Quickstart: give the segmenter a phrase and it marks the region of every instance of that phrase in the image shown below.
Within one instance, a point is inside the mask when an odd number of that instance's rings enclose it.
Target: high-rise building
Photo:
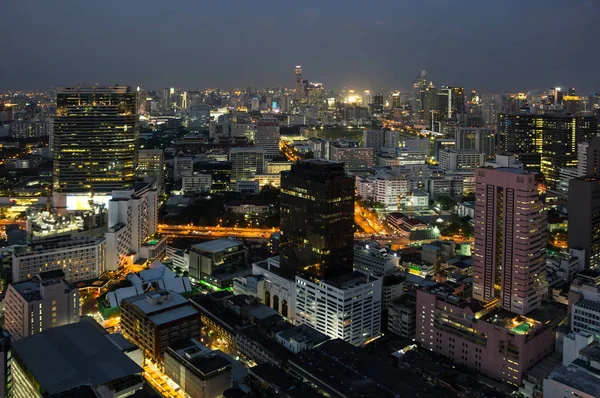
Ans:
[[[363,106],[368,106],[372,104],[373,102],[373,97],[370,91],[371,90],[365,90],[363,96]]]
[[[494,157],[496,152],[496,134],[494,128],[458,128],[456,132],[456,144],[455,148],[458,150],[473,150],[485,154],[486,158],[490,159]]]
[[[138,183],[134,190],[124,191],[114,191],[108,205],[108,230],[105,235],[106,239],[106,269],[112,271],[131,265],[135,261],[140,258],[147,259],[152,259],[161,255],[166,248],[166,236],[155,235],[158,229],[158,191],[152,184]]]
[[[546,265],[545,256],[547,241],[547,221],[543,205],[539,200],[535,174],[516,168],[499,167],[501,168],[480,168],[476,170],[475,242],[473,298],[483,302],[498,299],[502,308],[518,314],[527,314],[541,305],[541,300],[547,289],[545,269]]]
[[[175,93],[173,88],[163,88],[162,91],[162,111],[164,112],[168,112],[172,111],[172,104],[171,95]]]
[[[371,114],[375,115],[379,115],[383,114],[384,104],[384,99],[383,95],[378,93],[373,98],[373,102],[370,106]]]
[[[572,332],[586,332],[592,334],[596,339],[600,338],[600,324],[598,321],[600,318],[600,272],[597,270],[585,270],[577,275],[570,286],[569,293],[569,301],[570,323]]]
[[[43,331],[51,328],[79,322],[80,312],[79,290],[73,285],[66,281],[62,270],[54,270],[40,273],[29,280],[10,284],[7,289],[4,301],[5,307],[5,327],[14,341]]]
[[[585,175],[589,176],[591,175],[596,176],[600,176],[600,137],[594,137],[584,149],[585,152],[583,156],[585,157]],[[581,149],[580,145],[577,149]],[[579,169],[579,163],[578,166]]]
[[[362,143],[365,148],[373,148],[376,153],[381,152],[381,148],[385,146],[385,130],[364,130],[363,133],[363,139]]]
[[[426,72],[424,69],[415,80],[413,84],[412,95],[413,99],[412,110],[417,114],[422,115],[424,108],[424,94],[427,87],[427,77]]]
[[[107,195],[114,190],[129,189],[133,187],[138,151],[138,119],[136,113],[136,92],[127,86],[81,86],[57,88],[57,109],[54,123],[53,148],[53,177],[54,193],[62,194],[55,205],[63,208],[71,195]]]
[[[559,170],[563,168],[578,167],[577,149],[579,143],[586,142],[596,135],[598,120],[590,116],[579,116],[555,114],[540,115],[519,113],[521,114],[501,114],[499,118],[498,141],[498,153],[540,153],[541,171],[545,176],[548,189],[556,189],[559,181]]]
[[[449,119],[457,117],[457,114],[465,113],[465,101],[464,88],[460,87],[449,87],[443,86],[438,93],[438,110],[440,111],[441,117]]]
[[[137,175],[139,178],[152,177],[156,178],[156,185],[160,192],[164,192],[165,178],[165,170],[164,153],[162,149],[139,149]]]
[[[229,161],[231,164],[231,173],[230,177],[232,181],[252,180],[257,175],[263,174],[264,170],[266,151],[261,147],[246,147],[242,148],[231,148],[229,151]]]
[[[354,217],[354,203],[355,191],[353,178],[346,175],[343,163],[334,162],[317,159],[303,160],[293,165],[290,171],[282,172],[281,185],[281,236],[280,250],[282,275],[290,278],[299,275],[321,279],[327,279],[352,271],[353,263]]]
[[[570,180],[569,186],[569,225],[573,227],[568,228],[568,244],[570,248],[585,249],[586,268],[597,269],[600,265],[600,177],[592,176],[585,176]]]
[[[587,151],[589,144],[588,142],[583,142],[578,144],[577,149],[577,176],[580,177],[587,175]]]
[[[255,144],[263,148],[265,152],[265,159],[270,160],[276,157],[280,154],[279,148],[280,144],[280,129],[278,120],[273,117],[263,117],[258,123],[258,124],[255,136]]]

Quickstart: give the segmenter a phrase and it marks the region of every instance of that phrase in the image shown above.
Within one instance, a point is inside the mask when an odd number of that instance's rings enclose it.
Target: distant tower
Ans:
[[[295,89],[295,95],[297,99],[301,98],[303,91],[304,93],[302,82],[302,67],[298,65],[295,69],[296,80]]]

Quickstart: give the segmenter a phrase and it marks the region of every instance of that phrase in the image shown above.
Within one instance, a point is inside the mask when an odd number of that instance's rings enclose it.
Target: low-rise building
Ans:
[[[376,242],[357,242],[354,246],[354,269],[377,276],[383,276],[384,274],[393,272],[398,270],[399,262],[399,258],[398,253],[381,246]]]
[[[123,299],[121,303],[121,323],[122,333],[128,340],[137,345],[144,351],[145,356],[156,361],[161,360],[166,349],[169,345],[186,340],[200,337],[200,313],[180,294],[164,290],[158,290]]]
[[[85,384],[102,393],[100,396],[125,397],[134,394],[144,386],[143,369],[130,358],[101,331],[99,326],[95,326],[90,322],[80,322],[47,330],[12,343],[12,396],[16,397],[39,398],[49,396],[53,397],[66,396],[83,396],[81,395],[67,395],[66,393]]]
[[[13,283],[29,279],[35,275],[45,271],[62,270],[67,281],[75,282],[97,278],[105,271],[106,253],[106,241],[102,238],[81,237],[77,238],[62,238],[50,239],[15,248],[12,254],[12,273]]]
[[[44,161],[42,157],[43,156],[31,154],[27,154],[19,157],[6,159],[4,164],[5,168],[16,169],[25,169],[34,168],[40,166]]]
[[[241,276],[236,273],[247,269],[247,251],[244,247],[243,242],[233,239],[226,239],[219,239],[197,244],[192,246],[189,253],[189,276],[192,281],[196,283],[202,283],[209,287],[215,286],[220,289],[232,286],[234,277]]]
[[[11,284],[7,288],[4,300],[4,313],[5,319],[4,326],[14,341],[43,331],[51,328],[79,322],[80,312],[79,290],[66,281],[62,270],[56,270],[41,273],[28,280]]]
[[[190,194],[207,193],[211,191],[212,181],[212,176],[209,174],[194,173],[190,175],[186,175],[182,176],[182,194]]]
[[[232,387],[232,364],[218,351],[213,351],[203,346],[196,340],[193,339],[179,347],[179,345],[167,348],[164,355],[164,373],[185,391],[186,395],[192,398],[217,397],[222,396],[224,391]]]
[[[413,290],[406,293],[402,296],[390,302],[387,308],[388,310],[388,323],[387,325],[388,331],[402,337],[413,339],[415,338],[416,322],[416,292]]]
[[[305,324],[301,324],[293,328],[279,332],[276,336],[276,341],[290,351],[295,354],[307,349],[311,349],[320,345],[329,340],[330,340],[330,337],[320,332]]]
[[[269,213],[269,204],[263,201],[257,200],[236,200],[234,201],[230,201],[225,204],[225,211],[230,212],[237,214],[257,215]]]

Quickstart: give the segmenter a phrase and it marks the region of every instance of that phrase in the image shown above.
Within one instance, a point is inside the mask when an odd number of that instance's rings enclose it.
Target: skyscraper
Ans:
[[[494,128],[458,128],[456,132],[456,150],[474,150],[480,153],[484,153],[487,158],[493,158],[496,152],[496,136]]]
[[[281,272],[285,277],[292,278],[296,275],[319,279],[327,279],[353,271],[354,203],[355,191],[353,178],[345,174],[344,164],[319,159],[303,160],[293,165],[290,171],[282,172],[281,183],[281,227],[282,239],[280,244]]]
[[[262,147],[265,151],[265,159],[271,160],[280,154],[279,148],[280,142],[280,129],[278,120],[274,117],[263,117],[258,123],[257,129],[255,135],[255,145]]]
[[[109,194],[114,190],[132,189],[134,181],[138,150],[138,119],[136,113],[136,92],[127,86],[81,86],[57,88],[57,108],[54,126],[53,183],[55,192],[66,196],[73,195],[88,195],[92,192],[96,195]]]
[[[160,192],[164,191],[165,168],[164,153],[162,149],[141,149],[139,152],[137,174],[137,176],[141,178],[150,177],[156,178],[156,185]]]
[[[586,116],[560,115],[553,114],[537,115],[519,113],[521,114],[501,114],[499,118],[498,139],[498,153],[537,153],[541,155],[541,171],[544,175],[549,189],[555,189],[558,185],[560,168],[578,167],[577,151],[579,143],[586,142],[596,135],[598,121],[594,117]]]
[[[585,176],[570,180],[569,186],[569,211],[568,245],[570,248],[585,249],[586,267],[594,269],[600,267],[600,178],[597,176]]]
[[[412,95],[413,99],[413,103],[412,108],[413,108],[413,112],[417,113],[422,116],[422,113],[424,109],[424,100],[423,96],[427,86],[427,77],[426,72],[424,69],[415,80],[413,84]]]
[[[475,242],[473,297],[485,303],[497,298],[501,307],[517,314],[526,314],[540,306],[542,297],[547,289],[545,269],[545,254],[547,238],[547,222],[543,204],[539,201],[535,174],[516,168],[501,167],[496,169],[482,168],[476,170]]]

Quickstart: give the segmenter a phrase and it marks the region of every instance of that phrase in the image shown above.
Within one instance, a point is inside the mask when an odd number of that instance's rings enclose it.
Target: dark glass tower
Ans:
[[[577,167],[577,144],[586,142],[596,135],[598,121],[592,116],[576,116],[565,114],[501,114],[499,118],[498,139],[498,153],[531,154],[539,154],[540,168],[546,179],[547,184],[549,189],[556,189],[559,181],[559,172],[561,168],[570,168]]]
[[[343,163],[316,159],[300,161],[292,166],[290,171],[282,172],[281,185],[281,223],[280,268],[283,276],[292,278],[297,275],[324,280],[352,271],[353,267],[354,211],[355,188],[354,179],[346,175]]]
[[[66,87],[57,89],[57,109],[54,127],[53,162],[54,192],[66,194],[110,194],[111,191],[129,189],[133,187],[137,157],[139,131],[136,110],[136,92],[126,86],[83,86],[81,87]]]

